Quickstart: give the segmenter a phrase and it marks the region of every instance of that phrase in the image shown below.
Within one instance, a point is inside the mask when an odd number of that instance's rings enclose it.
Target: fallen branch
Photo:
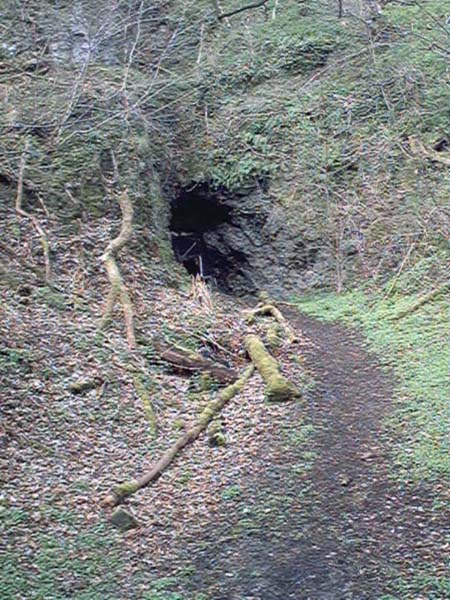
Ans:
[[[219,343],[212,337],[206,334],[193,333],[193,335],[202,342],[207,344],[224,353],[234,358],[235,354],[225,347]]]
[[[256,316],[263,315],[269,315],[276,319],[277,322],[279,323],[283,330],[289,343],[294,343],[298,341],[298,338],[294,331],[282,314],[280,310],[271,304],[265,304],[254,309],[247,318],[247,323],[252,324],[255,320]]]
[[[242,12],[260,7],[265,6],[263,5],[267,4],[268,0],[260,0],[260,1],[234,10],[226,13],[221,13],[217,18],[220,20],[233,16]]]
[[[96,388],[100,387],[104,382],[100,377],[96,376],[96,377],[89,379],[81,379],[73,382],[69,384],[69,390],[74,394],[80,394],[86,391]]]
[[[273,401],[286,401],[299,396],[300,392],[288,379],[281,374],[277,361],[272,357],[265,347],[261,339],[255,335],[248,335],[245,339],[245,347],[252,361],[266,384],[267,396],[268,400]]]
[[[420,297],[417,301],[404,310],[400,311],[391,318],[394,321],[400,320],[409,315],[413,313],[421,307],[427,303],[433,300],[440,295],[449,289],[450,289],[450,280]]]
[[[119,251],[124,247],[131,237],[133,229],[133,207],[127,191],[128,190],[124,190],[119,197],[119,202],[122,213],[122,226],[119,235],[110,242],[101,258],[104,263],[111,286],[106,302],[100,326],[102,330],[111,320],[113,309],[118,298],[123,306],[128,344],[130,348],[135,348],[136,344],[134,325],[133,307],[132,302],[116,261],[116,257]]]
[[[201,413],[196,424],[190,429],[169,448],[147,473],[137,479],[126,482],[114,488],[106,498],[102,501],[103,506],[114,506],[121,503],[128,497],[158,479],[162,474],[171,464],[177,455],[187,446],[194,442],[214,418],[235,395],[241,391],[254,372],[253,366],[249,366],[237,381],[222,390],[216,399],[212,400]]]
[[[235,380],[237,376],[235,371],[227,367],[217,363],[204,357],[198,353],[179,346],[173,347],[155,338],[152,342],[153,347],[163,360],[177,368],[183,370],[209,372],[219,383],[229,383]]]

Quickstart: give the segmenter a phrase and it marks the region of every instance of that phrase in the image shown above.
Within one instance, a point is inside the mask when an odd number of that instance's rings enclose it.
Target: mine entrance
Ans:
[[[226,234],[227,228],[233,227],[232,221],[233,211],[230,201],[230,194],[226,190],[213,188],[207,183],[202,183],[190,187],[182,188],[171,204],[171,221],[170,226],[173,250],[177,261],[183,264],[187,271],[192,275],[199,275],[206,280],[215,284],[224,291],[231,291],[233,287],[233,278],[239,274],[245,260],[244,254],[228,247],[226,241]]]

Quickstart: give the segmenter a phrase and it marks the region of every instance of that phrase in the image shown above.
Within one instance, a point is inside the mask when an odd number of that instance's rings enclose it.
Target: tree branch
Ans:
[[[221,14],[218,17],[219,21],[229,17],[233,16],[242,12],[263,6],[267,4],[268,0],[262,0],[262,1],[249,5],[242,7],[230,12]]]
[[[253,366],[249,366],[244,372],[234,383],[225,388],[219,393],[218,397],[209,402],[200,415],[195,425],[187,431],[167,450],[155,464],[151,466],[150,470],[137,479],[126,482],[115,487],[102,502],[103,506],[114,506],[121,503],[128,497],[157,480],[186,446],[193,443],[206,428],[213,419],[226,405],[233,397],[241,391],[254,372]]]
[[[123,307],[126,327],[128,344],[131,349],[135,348],[136,344],[133,316],[133,307],[132,302],[116,261],[116,257],[119,251],[124,247],[131,237],[133,230],[133,206],[126,189],[119,196],[119,202],[122,213],[122,225],[120,233],[117,237],[110,241],[101,259],[104,263],[111,286],[106,303],[101,323],[99,328],[104,328],[111,319],[113,308],[118,297]]]

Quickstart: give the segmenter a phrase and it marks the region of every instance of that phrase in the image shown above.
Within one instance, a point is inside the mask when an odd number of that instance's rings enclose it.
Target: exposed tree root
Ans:
[[[407,308],[400,311],[392,317],[393,321],[400,320],[409,315],[413,313],[427,303],[433,300],[450,289],[450,281],[448,281],[420,297],[417,301]]]
[[[24,177],[28,152],[30,147],[30,140],[27,139],[21,158],[20,164],[16,198],[15,207],[16,213],[20,216],[29,219],[39,235],[43,251],[45,266],[45,275],[44,279],[47,284],[51,282],[51,266],[48,240],[45,232],[34,215],[31,214],[24,210],[22,205],[23,195]]]
[[[212,400],[206,407],[200,415],[196,424],[190,429],[171,446],[154,465],[149,471],[139,478],[122,484],[114,488],[104,500],[102,504],[105,506],[114,506],[122,502],[137,491],[147,486],[158,479],[162,474],[171,464],[177,455],[188,445],[194,442],[199,436],[208,426],[213,419],[235,395],[241,391],[254,372],[253,366],[249,366],[245,371],[241,377],[232,384],[222,390],[216,399]]]
[[[286,401],[296,397],[301,396],[299,390],[285,377],[281,373],[277,362],[270,354],[265,347],[261,339],[255,335],[248,335],[245,339],[245,347],[252,361],[265,382],[268,400],[273,401]]]
[[[101,259],[104,263],[111,286],[106,302],[101,322],[99,327],[103,328],[110,322],[115,304],[118,298],[122,306],[124,314],[128,344],[131,349],[136,348],[136,340],[135,336],[133,307],[132,302],[116,261],[116,257],[119,251],[124,247],[131,237],[133,229],[133,206],[126,190],[121,193],[119,198],[119,202],[122,213],[122,226],[119,235],[110,242]]]
[[[282,328],[284,332],[289,343],[294,343],[298,341],[297,336],[292,328],[282,314],[280,310],[271,304],[263,304],[265,305],[259,306],[252,311],[247,318],[247,323],[252,324],[255,320],[256,316],[263,315],[269,315],[276,319],[276,320]]]
[[[154,339],[152,342],[154,348],[163,360],[177,368],[182,370],[207,372],[211,374],[214,379],[221,383],[230,383],[236,379],[237,375],[235,371],[227,367],[210,360],[195,352],[179,346],[175,348],[160,340]]]

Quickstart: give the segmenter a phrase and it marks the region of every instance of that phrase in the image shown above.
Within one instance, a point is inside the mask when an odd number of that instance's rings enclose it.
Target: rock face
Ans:
[[[226,291],[241,296],[263,289],[278,295],[289,290],[300,292],[314,284],[320,277],[320,273],[325,267],[325,257],[320,255],[320,240],[307,240],[299,238],[295,223],[289,223],[286,218],[286,213],[279,207],[274,206],[269,195],[262,190],[255,190],[245,196],[227,198],[227,205],[231,207],[228,220],[212,230],[204,233],[203,238],[207,249],[227,258],[228,264],[225,270],[214,274],[219,286]]]
[[[172,203],[172,219],[171,223],[172,241],[177,261],[182,262],[190,274],[199,274],[213,281],[223,291],[240,296],[250,295],[263,288],[277,296],[286,291],[300,292],[321,281],[326,270],[326,256],[320,251],[321,245],[319,240],[306,240],[301,234],[301,216],[294,222],[289,220],[284,209],[276,205],[268,190],[255,184],[252,189],[233,193],[223,189],[215,190],[205,182],[182,190],[177,198]]]

